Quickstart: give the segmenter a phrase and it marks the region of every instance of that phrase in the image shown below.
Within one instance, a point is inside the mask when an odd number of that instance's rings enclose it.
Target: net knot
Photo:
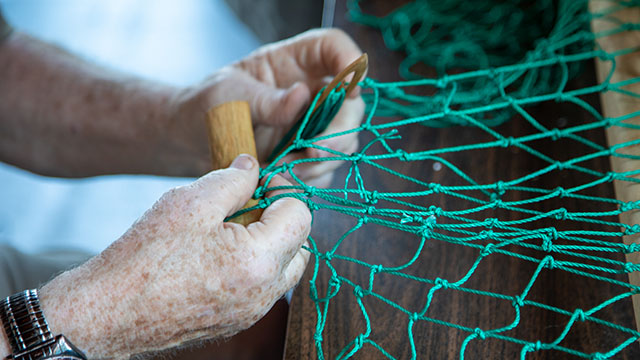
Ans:
[[[574,314],[577,318],[579,321],[584,322],[586,318],[584,317],[586,316],[583,310],[578,308],[574,311]]]
[[[368,77],[365,77],[362,81],[361,79],[362,84],[366,87],[374,87],[377,83],[376,81]]]
[[[521,307],[525,306],[523,298],[519,295],[514,297],[512,304],[515,307]]]
[[[570,193],[565,190],[565,189],[561,187],[557,187],[555,190],[557,194],[560,198],[563,198],[565,197]]]
[[[556,210],[554,215],[555,219],[560,220],[566,220],[568,215],[567,210],[564,208],[560,208]]]
[[[560,161],[555,161],[554,165],[557,170],[564,170],[566,168],[566,164],[564,162]]]
[[[474,330],[474,334],[479,338],[482,340],[485,340],[486,338],[486,334],[483,330],[479,328],[475,328]]]
[[[494,199],[492,202],[491,207],[495,209],[496,208],[502,208],[504,204],[503,203],[501,199]]]
[[[505,191],[505,185],[503,181],[497,181],[494,186],[495,186],[495,190],[498,195],[500,196],[504,195]]]
[[[480,236],[485,239],[493,239],[495,234],[492,230],[484,230],[480,232]]]
[[[265,192],[265,187],[263,186],[258,186],[254,192],[253,197],[253,199],[260,199]]]
[[[497,218],[487,218],[484,220],[485,226],[486,226],[490,229],[492,229],[498,225],[499,221]]]
[[[316,196],[317,190],[315,187],[307,187],[305,190],[307,196],[311,198]]]
[[[362,348],[363,344],[364,344],[364,340],[366,339],[364,335],[362,334],[360,334],[356,337],[355,342],[355,348],[359,349]]]
[[[629,273],[633,272],[640,271],[640,264],[637,264],[626,262],[623,267],[624,272]]]
[[[542,348],[542,344],[541,341],[537,340],[539,341],[536,341],[536,342],[531,345],[533,345],[532,348],[534,351],[538,351]]]
[[[620,121],[620,119],[616,118],[605,118],[604,120],[606,124],[606,127],[616,126]]]
[[[352,153],[351,155],[353,163],[356,164],[360,162],[363,158],[365,156],[364,154],[359,152],[360,153]]]
[[[436,87],[444,89],[448,84],[450,80],[447,74],[443,74],[436,82],[435,85]]]
[[[504,148],[507,148],[513,146],[516,141],[513,137],[505,137],[500,140],[500,146]]]
[[[619,173],[613,172],[608,172],[606,178],[607,182],[612,182],[613,180],[617,180],[622,178],[623,176],[622,177]]]
[[[282,170],[282,172],[287,172],[292,170],[294,166],[294,164],[291,164],[286,162],[282,162],[280,165],[280,167]]]
[[[434,205],[431,205],[428,210],[431,212],[431,215],[436,217],[436,218],[441,216],[442,214],[443,216],[443,210],[440,208]],[[434,220],[435,222],[435,219]]]
[[[370,215],[374,214],[375,210],[376,210],[375,206],[370,205],[372,206],[367,206],[367,207],[365,211],[366,214]]]
[[[367,295],[369,293],[357,284],[354,288],[354,294],[357,298],[361,298]]]
[[[374,274],[379,273],[381,273],[383,270],[383,266],[379,264],[378,265],[372,266],[372,271]]]
[[[602,50],[598,52],[597,56],[600,60],[605,61],[612,61],[615,59],[615,55],[613,54],[611,54],[603,50]]]
[[[341,283],[339,279],[335,276],[332,276],[329,280],[329,286],[334,288],[339,289],[341,285]]]
[[[410,319],[413,323],[414,322],[418,321],[420,317],[419,314],[414,312],[410,315]]]
[[[435,193],[438,193],[442,191],[442,187],[440,184],[436,183],[429,183],[427,187]]]
[[[483,257],[490,255],[494,252],[495,245],[493,243],[489,243],[484,247],[483,248],[480,253]]]
[[[413,157],[405,151],[401,149],[397,149],[395,152],[395,154],[400,160],[405,161],[409,161],[413,160]]]
[[[596,353],[592,353],[590,357],[591,360],[604,360],[609,359],[606,356],[601,353],[597,352]]]
[[[326,260],[328,261],[332,261],[333,257],[333,254],[331,252],[327,252],[325,253],[324,253],[322,257]]]
[[[442,288],[445,289],[449,288],[450,284],[446,279],[438,278],[436,278],[435,281],[436,285],[438,285]]]
[[[627,202],[620,205],[620,211],[623,212],[624,212],[636,209],[640,207],[640,201],[630,201],[632,202]]]
[[[371,192],[367,192],[363,195],[365,195],[365,199],[367,203],[372,205],[377,203],[378,202],[379,194],[377,190],[375,190]]]
[[[636,243],[631,243],[633,244],[626,245],[625,248],[625,252],[627,253],[631,253],[635,252],[640,251],[640,244]]]
[[[317,333],[317,331],[314,335],[314,340],[318,345],[318,343],[322,343],[323,339],[321,333]]]
[[[632,235],[640,232],[640,225],[638,224],[631,225],[633,226],[626,225],[625,235]]]
[[[544,265],[542,266],[549,268],[549,269],[553,269],[556,266],[554,258],[550,255],[547,255],[543,260]]]
[[[543,240],[542,247],[543,251],[548,252],[554,251],[553,250],[553,244],[552,240],[548,237],[545,237]]]
[[[293,144],[294,148],[297,150],[301,149],[306,146],[306,141],[305,141],[301,139],[297,139],[295,140],[294,140],[292,144]]]
[[[555,128],[550,131],[552,140],[555,141],[556,141],[561,138],[564,137],[564,132],[556,128]]]
[[[313,212],[319,210],[320,208],[316,203],[308,199],[307,200],[306,202],[305,202],[310,211]]]
[[[548,236],[551,237],[552,240],[557,240],[559,238],[557,230],[553,227],[551,227],[547,229],[548,231]]]

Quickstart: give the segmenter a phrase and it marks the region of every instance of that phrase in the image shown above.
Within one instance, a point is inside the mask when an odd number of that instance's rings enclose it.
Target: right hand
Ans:
[[[118,240],[103,252],[83,265],[59,276],[40,290],[42,306],[54,334],[63,334],[90,357],[107,358],[125,358],[132,354],[160,350],[190,341],[230,336],[250,326],[263,316],[283,294],[297,284],[308,262],[309,252],[300,249],[310,230],[311,215],[302,201],[291,198],[279,199],[264,210],[261,220],[246,226],[222,221],[247,203],[258,183],[258,163],[251,157],[243,155],[236,159],[230,168],[211,172],[189,185],[168,192]],[[289,184],[281,177],[275,177],[270,186],[279,186]]]

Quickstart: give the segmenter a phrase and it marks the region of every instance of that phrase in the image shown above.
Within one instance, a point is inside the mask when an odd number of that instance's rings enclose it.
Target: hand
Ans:
[[[209,155],[203,122],[204,112],[210,107],[234,100],[245,100],[250,103],[259,158],[262,163],[284,135],[306,110],[316,93],[338,73],[361,55],[361,51],[349,36],[339,29],[325,30],[312,30],[287,40],[264,46],[242,60],[222,69],[203,82],[182,92],[177,98],[176,114],[171,133],[176,141],[181,142],[180,148],[187,150],[198,168],[207,169],[209,165]],[[355,128],[360,124],[364,111],[364,105],[357,87],[343,105],[335,119],[321,136]],[[331,178],[331,172],[341,163],[333,161],[298,165],[294,170],[303,181],[319,186],[327,185]],[[317,144],[348,154],[357,149],[357,134],[354,133],[321,141]],[[321,157],[327,153],[314,149],[307,149],[302,152],[289,155],[282,160],[289,162],[301,158]]]
[[[308,261],[308,252],[300,249],[309,232],[311,216],[306,206],[298,200],[291,198],[279,199],[265,209],[260,220],[247,226],[224,222],[224,218],[241,208],[248,200],[257,186],[258,168],[256,160],[241,154],[228,169],[211,172],[189,185],[168,192],[118,240],[102,253],[80,267],[60,275],[41,289],[42,308],[54,333],[62,333],[92,358],[125,358],[132,354],[163,349],[196,340],[229,336],[252,325],[268,311],[277,299],[298,282]],[[276,177],[269,186],[280,186],[289,184],[282,177]]]

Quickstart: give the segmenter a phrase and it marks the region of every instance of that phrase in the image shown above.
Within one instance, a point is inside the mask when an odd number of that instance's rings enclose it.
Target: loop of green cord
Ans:
[[[360,84],[367,107],[365,119],[358,128],[320,137],[302,136],[302,128],[314,128],[320,119],[311,120],[308,112],[294,138],[260,173],[267,181],[255,194],[263,208],[282,197],[295,197],[306,203],[313,214],[320,212],[353,219],[353,226],[337,239],[321,242],[332,246],[322,249],[315,238],[324,237],[323,229],[314,229],[308,240],[312,271],[309,296],[316,305],[314,341],[318,359],[324,359],[328,349],[324,337],[333,299],[343,291],[354,299],[352,310],[360,314],[363,324],[361,333],[349,339],[332,339],[332,351],[340,359],[352,358],[365,346],[385,358],[394,359],[400,356],[377,342],[391,329],[374,328],[367,306],[372,300],[385,305],[389,311],[404,319],[412,358],[430,358],[429,354],[418,354],[414,343],[420,336],[418,323],[427,322],[446,329],[451,327],[467,335],[457,352],[463,360],[470,343],[491,339],[519,345],[521,360],[532,353],[553,350],[558,354],[588,359],[611,359],[640,338],[640,332],[599,317],[599,311],[640,292],[640,288],[614,276],[640,270],[640,265],[612,259],[608,254],[640,252],[640,246],[622,244],[621,236],[640,233],[640,225],[619,223],[618,216],[623,212],[640,210],[640,204],[591,195],[589,190],[610,185],[613,180],[637,183],[640,170],[616,173],[590,167],[590,160],[613,156],[637,159],[618,150],[640,144],[640,138],[609,148],[589,141],[583,134],[613,126],[636,127],[620,122],[640,114],[629,114],[616,118],[605,118],[583,98],[609,90],[623,94],[631,101],[639,101],[640,94],[629,92],[624,86],[640,82],[640,77],[613,84],[608,78],[601,84],[574,89],[566,84],[597,58],[612,64],[621,55],[639,51],[640,46],[607,53],[595,46],[594,39],[640,26],[636,24],[618,24],[605,34],[593,34],[588,26],[591,20],[631,6],[640,6],[640,1],[623,1],[599,14],[588,13],[586,0],[493,1],[439,0],[414,0],[382,17],[363,13],[359,0],[348,3],[352,20],[380,30],[388,48],[407,53],[400,72],[407,80],[385,83],[368,78]],[[560,308],[529,298],[529,293],[543,271],[562,271],[614,285],[618,294],[589,308]],[[513,322],[494,328],[455,323],[430,312],[431,306],[445,290],[499,300],[514,310]],[[414,239],[414,257],[391,264],[374,264],[340,253],[341,247],[362,227],[370,225],[388,227],[405,233]],[[544,165],[532,173],[491,183],[479,183],[459,165],[448,161],[447,154],[463,152],[471,157],[488,148],[516,149],[522,157],[538,159]],[[535,270],[519,293],[509,294],[475,288],[467,281],[473,276],[492,276],[476,272],[484,259],[504,255],[534,265]],[[476,253],[475,263],[458,279],[416,276],[412,266],[431,241],[469,248]],[[418,124],[436,127],[465,125],[483,135],[475,142],[444,148],[425,143],[423,151],[405,152],[399,130]],[[512,330],[521,325],[520,312],[529,306],[564,315],[566,319],[558,336],[547,342],[517,337]],[[425,307],[408,310],[375,285],[378,273],[428,285],[431,289],[423,295]],[[328,189],[311,186],[295,176],[296,167],[320,161],[345,161],[348,171],[340,186]],[[614,347],[592,350],[568,348],[563,341],[579,322],[592,322],[604,329],[601,336],[616,333],[627,339]],[[590,115],[591,121],[558,128],[549,126],[550,119],[537,119],[532,106],[552,102]],[[436,183],[403,174],[399,165],[405,162],[421,162],[426,167],[437,162],[457,184]],[[381,191],[374,180],[360,175],[364,166],[396,177],[399,183],[413,184],[414,191]],[[355,133],[366,139],[355,153],[343,153],[321,146],[318,141]],[[549,154],[537,142],[547,139],[585,148],[582,155],[568,159],[562,154]],[[543,188],[534,179],[551,174],[560,179],[564,173],[578,174],[583,181],[580,186]],[[495,127],[509,120],[527,122],[532,132],[515,138]],[[299,159],[286,164],[281,161],[287,153],[308,148],[327,151],[329,157]],[[545,206],[549,199],[571,198],[584,204],[579,210]],[[269,187],[270,178],[279,173],[289,173],[298,184],[292,187]],[[455,198],[469,205],[465,208],[446,208],[433,200],[435,195]],[[346,262],[362,269],[370,275],[365,282],[341,270]],[[416,69],[418,63],[438,71],[435,77],[420,76]],[[263,198],[267,190],[293,190],[271,198]],[[537,221],[553,219],[558,227],[541,227]],[[329,97],[326,107],[342,104],[342,98]],[[597,225],[601,230],[585,230],[581,224]],[[518,216],[500,218],[507,211]],[[335,111],[328,111],[322,116],[333,117]]]

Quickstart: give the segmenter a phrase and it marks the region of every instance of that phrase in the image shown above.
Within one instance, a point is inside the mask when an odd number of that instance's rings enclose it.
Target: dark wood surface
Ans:
[[[526,299],[569,310],[590,309],[605,300],[624,291],[621,287],[556,270],[543,270]],[[474,328],[491,329],[508,325],[515,319],[515,312],[510,302],[451,290],[439,290],[427,314],[431,317]],[[408,261],[415,252],[419,240],[416,236],[387,228],[368,224],[345,239],[337,253],[382,266],[398,266]],[[545,163],[515,148],[493,149],[483,151],[447,154],[445,158],[461,168],[481,184],[516,178],[544,167]],[[344,285],[331,301],[322,339],[325,359],[333,359],[354,338],[365,331],[365,324],[351,287]],[[312,359],[317,357],[314,340],[316,325],[316,306],[309,296],[309,281],[314,267],[311,263],[293,298],[290,308],[285,359]],[[529,282],[537,264],[495,254],[484,259],[465,286],[512,296],[520,294]],[[478,256],[478,250],[430,239],[415,263],[404,272],[430,278],[438,277],[456,281],[466,273]],[[368,336],[397,359],[411,358],[407,327],[409,319],[405,314],[372,297],[364,297],[363,302],[371,320],[372,334]],[[378,32],[349,22],[345,17],[344,3],[339,0],[335,24],[349,33],[369,55],[371,77],[385,81],[398,80],[397,69],[403,54],[387,51]],[[416,125],[400,129],[403,150],[414,151],[481,142],[490,138],[478,129],[457,127],[437,129]],[[420,359],[458,359],[462,343],[469,333],[420,320],[413,328],[416,352]],[[522,307],[520,324],[506,335],[529,341],[551,342],[558,337],[570,318],[566,316],[532,307]],[[588,353],[609,351],[628,339],[629,335],[589,322],[575,324],[561,345]],[[421,311],[431,285],[384,274],[376,274],[375,291],[411,311]],[[321,252],[330,249],[338,238],[354,225],[354,218],[326,211],[317,211],[312,232]],[[590,117],[575,106],[563,103],[545,103],[527,110],[546,126],[562,128],[590,121]],[[494,339],[471,341],[465,353],[465,359],[518,359],[523,345]],[[459,186],[466,183],[445,167],[435,172],[432,161],[394,162],[393,169],[425,181]],[[381,191],[406,191],[420,188],[364,166],[361,170],[369,188]],[[631,300],[627,298],[598,312],[598,317],[635,330]],[[535,144],[536,149],[562,160],[585,153],[585,147],[575,142],[545,140]],[[527,184],[552,189],[559,186],[566,188],[585,183],[585,176],[577,172],[563,171],[538,178]],[[529,208],[543,210],[563,207],[570,211],[597,211],[606,207],[568,199],[555,198]],[[333,261],[336,270],[356,283],[366,286],[370,272],[368,268],[347,262]],[[534,132],[520,116],[496,128],[502,134],[513,137]],[[430,196],[423,201],[446,210],[463,209],[469,206],[467,202],[448,196]],[[535,223],[536,228],[553,226],[562,229],[603,230],[600,226],[584,223],[578,224],[548,220]],[[541,350],[527,355],[528,359],[572,359],[567,353]],[[635,342],[613,358],[620,359],[640,359],[640,347]],[[488,211],[473,217],[479,219],[497,216],[504,221],[521,218],[517,213]],[[353,358],[360,359],[384,358],[373,346],[366,344]],[[580,87],[595,83],[594,69],[588,68],[571,86]],[[606,183],[588,192],[601,196],[614,198],[612,183]],[[609,171],[608,158],[598,158],[586,163],[588,167]],[[323,293],[330,275],[325,266],[320,267],[318,288]],[[604,131],[598,130],[583,135],[593,141],[605,144]],[[545,254],[514,247],[509,250],[542,258]],[[336,177],[335,187],[345,178],[347,167],[343,165]],[[503,198],[511,200],[529,196],[510,191]],[[390,7],[388,0],[373,2],[379,8]],[[627,281],[627,274],[611,276],[621,281]],[[623,261],[623,254],[611,254],[610,258]],[[599,104],[597,96],[586,98],[592,104]],[[361,142],[368,141],[364,133]]]

